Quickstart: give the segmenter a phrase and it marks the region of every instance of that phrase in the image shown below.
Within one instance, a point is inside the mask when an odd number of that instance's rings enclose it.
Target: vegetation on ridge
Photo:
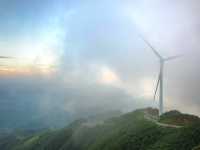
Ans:
[[[19,139],[12,143],[12,139],[9,147],[5,147],[4,143],[0,142],[0,149],[3,150],[180,150],[198,150],[198,145],[200,145],[200,126],[199,119],[190,120],[195,122],[188,124],[181,128],[177,128],[163,127],[156,124],[144,118],[144,111],[148,109],[142,109],[144,110],[139,110],[116,117],[112,118],[100,123],[92,126],[88,125],[88,120],[79,120],[74,122],[67,127],[63,129],[57,130],[52,130],[46,131],[42,133],[37,133],[32,135],[25,138]],[[161,117],[161,121],[165,117],[171,115],[165,114]],[[186,115],[177,113],[181,117]]]

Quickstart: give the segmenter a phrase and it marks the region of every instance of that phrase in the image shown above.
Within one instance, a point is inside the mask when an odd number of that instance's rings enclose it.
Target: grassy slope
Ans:
[[[144,119],[143,111],[139,110],[127,114],[106,121],[102,124],[97,125],[93,126],[86,126],[84,120],[80,120],[75,122],[66,128],[62,129],[63,130],[50,131],[32,136],[21,140],[14,143],[6,149],[2,149],[0,144],[0,149],[5,150],[181,150],[191,150],[198,145],[200,145],[200,123],[191,124],[186,127],[178,129],[172,128],[168,128],[160,127],[153,123]]]
[[[192,150],[200,150],[200,145],[198,146],[197,146]]]
[[[191,125],[195,122],[200,122],[200,120],[197,116],[185,114],[183,114],[177,111],[171,111],[169,112],[168,112],[162,115],[160,119],[160,122],[164,123],[177,125],[182,126],[187,126]]]

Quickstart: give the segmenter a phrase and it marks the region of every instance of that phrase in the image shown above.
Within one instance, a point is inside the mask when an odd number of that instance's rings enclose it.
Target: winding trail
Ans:
[[[172,128],[182,128],[182,126],[180,126],[169,124],[161,123],[159,122],[157,117],[151,115],[146,112],[144,112],[144,118],[158,125],[158,126]]]

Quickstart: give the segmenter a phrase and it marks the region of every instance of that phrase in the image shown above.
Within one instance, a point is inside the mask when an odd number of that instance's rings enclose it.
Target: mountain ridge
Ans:
[[[151,115],[157,115],[158,110],[151,108],[144,109],[139,109],[119,116],[113,117],[93,126],[88,125],[88,119],[82,119],[75,121],[63,129],[49,130],[39,133],[34,134],[25,138],[16,140],[15,142],[11,143],[7,149],[0,143],[0,149],[3,150],[70,150],[131,150],[175,150],[179,149],[184,150],[196,150],[200,142],[200,119],[196,120],[192,120],[190,124],[186,124],[181,128],[173,128],[160,126],[153,122],[148,120],[144,117],[146,111]],[[158,122],[162,122],[163,116],[168,119],[171,117],[168,112],[162,116],[158,120]],[[180,118],[186,115],[178,112]],[[192,118],[195,117],[192,115],[188,115]],[[173,120],[170,122],[174,124]]]

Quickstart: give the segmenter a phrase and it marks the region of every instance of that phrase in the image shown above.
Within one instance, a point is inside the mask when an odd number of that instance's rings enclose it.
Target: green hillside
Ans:
[[[200,145],[198,146],[197,146],[192,150],[200,150]]]
[[[151,114],[156,115],[157,110],[151,109],[142,109],[116,117],[107,120],[103,122],[98,122],[96,125],[93,121],[92,125],[89,120],[78,120],[74,122],[67,127],[63,129],[55,130],[49,130],[38,134],[38,133],[21,138],[12,137],[5,139],[0,142],[0,149],[3,150],[198,150],[198,145],[200,145],[200,122],[198,117],[193,120],[188,116],[183,120],[187,122],[186,119],[190,119],[190,123],[181,122],[182,128],[164,127],[159,125],[153,121],[149,120],[145,118],[145,112],[151,112]],[[164,121],[163,117],[170,118],[170,115],[165,114],[161,117],[160,121]],[[180,118],[184,116],[184,114],[178,113]],[[177,121],[173,118],[170,123],[174,123],[172,121]]]
[[[183,126],[188,126],[194,123],[199,122],[199,118],[196,116],[187,114],[183,114],[177,111],[171,111],[169,112],[168,112],[162,115],[160,119],[160,122],[171,124]]]

